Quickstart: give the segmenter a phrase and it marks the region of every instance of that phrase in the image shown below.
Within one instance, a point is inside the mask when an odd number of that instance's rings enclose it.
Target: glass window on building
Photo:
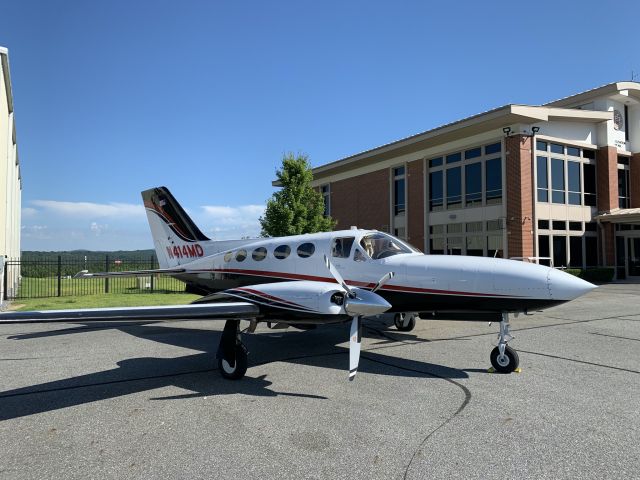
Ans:
[[[439,171],[435,172],[431,172],[429,175],[429,207],[431,211],[436,211],[443,210],[443,171]]]
[[[462,255],[462,246],[463,244],[462,237],[447,237],[447,247],[449,255]]]
[[[455,163],[461,161],[461,153],[459,152],[457,153],[451,154],[446,156],[446,163]]]
[[[484,256],[484,236],[478,236],[474,235],[472,236],[466,236],[466,255],[473,256]]]
[[[559,144],[552,144],[554,143],[550,144],[550,149],[551,153],[564,154],[564,146]]]
[[[448,234],[459,234],[463,233],[463,225],[465,224],[459,223],[455,223],[451,224],[447,224],[447,228],[446,229]]]
[[[567,146],[566,149],[566,154],[569,156],[580,157],[580,148],[569,146]]]
[[[471,222],[466,224],[466,232],[469,233],[481,233],[483,230],[483,225],[481,221],[477,221],[479,222]]]
[[[569,266],[575,268],[582,268],[583,264],[583,260],[582,257],[583,253],[582,244],[583,240],[581,236],[569,236],[569,249],[570,251]]]
[[[478,206],[482,204],[482,186],[481,163],[476,163],[465,165],[465,202],[466,206]]]
[[[444,246],[445,242],[443,237],[435,237],[430,240],[430,253],[433,254],[444,254]]]
[[[630,203],[629,198],[629,170],[625,169],[618,169],[618,190],[619,204],[619,208],[629,208]]]
[[[584,204],[588,206],[597,207],[596,188],[596,165],[592,164],[583,164],[584,188]]]
[[[462,201],[461,171],[461,167],[456,167],[454,168],[450,168],[446,170],[447,194],[447,209],[460,208]]]
[[[553,257],[554,267],[567,267],[567,257],[566,240],[566,236],[557,236],[553,235]]]
[[[486,201],[487,205],[494,204],[500,204],[502,201],[502,167],[500,158],[488,160],[485,163],[486,191]]]
[[[485,155],[490,155],[501,152],[501,142],[500,142],[485,146]]]
[[[550,266],[550,259],[549,261],[550,254],[550,250],[549,235],[538,235],[538,256],[545,259],[539,260],[539,263],[543,265]]]
[[[536,143],[536,150],[541,151],[547,151],[548,147],[548,143],[543,141],[539,141],[539,139]]]
[[[598,255],[597,236],[585,236],[585,253],[586,267],[598,267]]]
[[[503,258],[503,236],[500,234],[489,234],[487,237],[487,252],[488,256],[496,258]]]
[[[565,204],[565,187],[564,164],[563,160],[553,158],[551,161],[551,175],[552,197],[552,203],[561,204]]]
[[[466,160],[476,158],[481,156],[481,149],[482,148],[479,147],[468,150],[465,151],[465,158]]]
[[[321,186],[321,192],[323,199],[324,205],[324,209],[323,214],[325,217],[330,215],[330,187],[328,184],[326,185]]]
[[[548,183],[548,161],[547,157],[539,156],[537,158],[537,202],[549,202]]]
[[[443,158],[441,157],[437,158],[436,158],[429,160],[429,164],[430,168],[441,166],[443,165]]]
[[[403,167],[393,168],[394,176],[394,215],[401,215],[405,213],[405,168]]]
[[[572,161],[567,161],[568,193],[568,203],[571,205],[581,205],[581,190],[580,167],[580,163]]]

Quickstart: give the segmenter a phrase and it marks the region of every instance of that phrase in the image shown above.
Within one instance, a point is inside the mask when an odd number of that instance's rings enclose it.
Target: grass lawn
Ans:
[[[26,299],[13,300],[10,309],[20,311],[89,308],[135,306],[174,305],[183,304],[187,304],[200,297],[198,295],[182,293],[111,293],[107,294],[102,294]]]
[[[56,277],[22,277],[19,289],[19,297],[29,298],[36,297],[56,297],[58,293],[58,281]],[[93,278],[78,279],[63,277],[60,282],[60,292],[62,297],[69,296],[98,295],[104,293],[106,280]],[[126,277],[108,279],[109,289],[109,294],[130,293],[135,294],[148,293],[151,285],[151,276],[138,278]],[[185,284],[177,279],[167,276],[154,276],[154,289],[166,292],[173,292],[177,293],[184,292]]]

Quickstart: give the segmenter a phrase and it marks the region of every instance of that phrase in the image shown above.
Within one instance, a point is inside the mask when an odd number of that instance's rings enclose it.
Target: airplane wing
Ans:
[[[156,269],[140,270],[116,272],[99,272],[91,273],[86,270],[83,270],[76,274],[72,277],[76,279],[89,278],[99,278],[122,277],[148,276],[155,274],[174,274],[187,272],[185,268],[168,268],[164,269]]]
[[[103,321],[159,320],[188,320],[199,319],[203,320],[222,319],[253,318],[259,314],[259,309],[256,305],[246,302],[223,302],[219,303],[195,304],[164,306],[130,307],[97,308],[41,311],[9,312],[0,313],[0,324],[48,323],[52,322]]]

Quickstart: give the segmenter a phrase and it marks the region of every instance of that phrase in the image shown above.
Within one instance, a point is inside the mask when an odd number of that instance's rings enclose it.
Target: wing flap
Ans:
[[[259,307],[247,302],[223,302],[219,303],[178,305],[168,306],[134,307],[123,307],[40,311],[10,312],[0,313],[0,324],[47,323],[54,322],[95,321],[155,320],[187,320],[200,319],[204,320],[238,318],[255,318],[259,313]]]

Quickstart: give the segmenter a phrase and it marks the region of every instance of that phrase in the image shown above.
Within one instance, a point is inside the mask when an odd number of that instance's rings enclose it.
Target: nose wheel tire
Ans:
[[[242,343],[235,345],[235,360],[228,360],[224,358],[218,358],[218,364],[219,370],[223,378],[233,380],[237,380],[242,378],[246,373],[248,365],[248,356],[247,351],[244,345]]]
[[[414,315],[409,315],[409,319],[407,323],[406,318],[407,314],[401,313],[397,313],[394,317],[394,324],[397,330],[400,331],[407,332],[413,330],[415,326],[416,322]]]
[[[503,373],[512,373],[519,367],[519,358],[517,352],[512,348],[508,346],[505,346],[504,355],[501,355],[499,347],[496,347],[491,351],[490,358],[491,363],[496,372]]]

